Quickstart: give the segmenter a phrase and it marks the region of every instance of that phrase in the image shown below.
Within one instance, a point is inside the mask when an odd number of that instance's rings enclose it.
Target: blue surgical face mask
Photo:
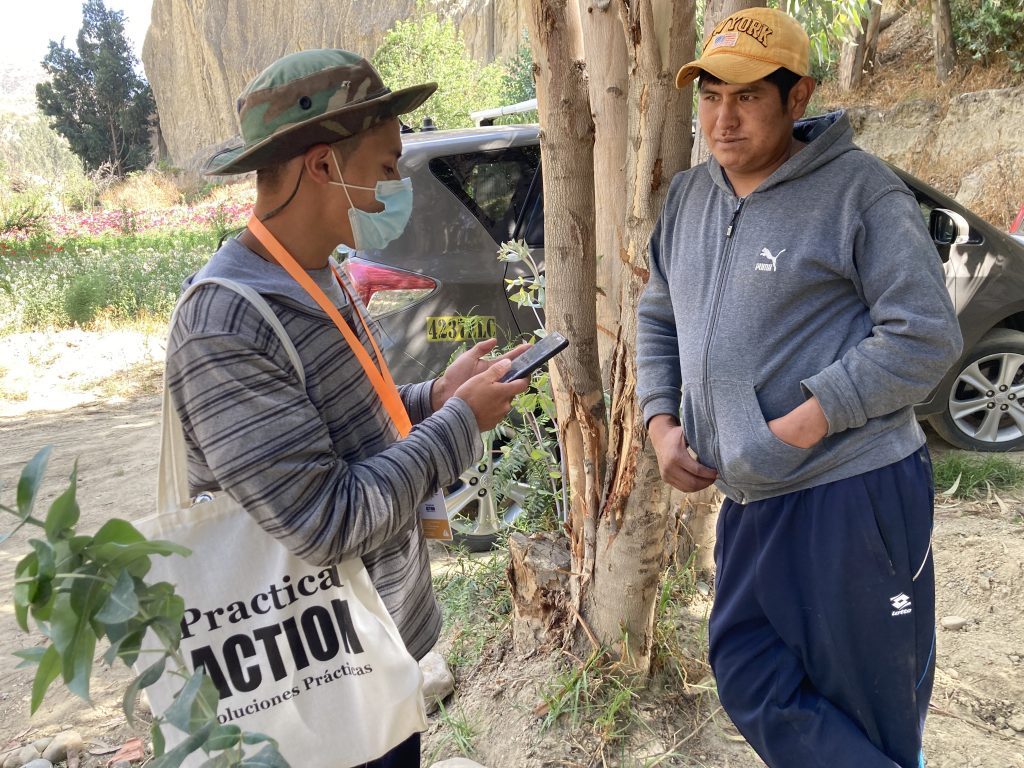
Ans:
[[[349,201],[348,215],[352,231],[354,249],[363,251],[383,249],[386,245],[401,235],[410,219],[413,200],[413,192],[411,179],[407,178],[380,181],[373,187],[345,184],[336,156],[331,152],[341,182],[328,182],[344,188]],[[384,205],[384,210],[379,212],[364,211],[354,206],[348,192],[349,187],[375,192],[375,198]]]

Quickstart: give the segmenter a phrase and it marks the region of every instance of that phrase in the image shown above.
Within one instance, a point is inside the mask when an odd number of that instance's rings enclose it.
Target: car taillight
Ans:
[[[422,275],[386,266],[358,261],[349,258],[344,263],[344,268],[357,289],[361,299],[372,316],[379,316],[402,308],[429,295],[437,286],[436,281]]]

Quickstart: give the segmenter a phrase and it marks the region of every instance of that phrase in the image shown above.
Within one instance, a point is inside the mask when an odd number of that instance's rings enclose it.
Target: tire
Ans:
[[[987,334],[960,364],[960,369],[946,396],[945,408],[942,413],[929,417],[928,421],[942,438],[956,447],[969,450],[990,452],[1009,451],[1024,448],[1024,333],[1007,329],[995,329]]]
[[[503,532],[512,525],[523,512],[523,505],[527,497],[536,491],[530,486],[516,481],[509,484],[502,498],[498,499],[495,493],[495,473],[504,458],[500,448],[502,438],[494,432],[488,432],[483,435],[484,450],[480,460],[460,476],[459,480],[445,490],[445,500],[455,543],[465,546],[470,552],[485,552],[491,550],[499,541]]]

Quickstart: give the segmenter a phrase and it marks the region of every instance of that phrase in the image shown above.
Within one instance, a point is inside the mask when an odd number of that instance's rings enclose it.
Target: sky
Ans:
[[[46,54],[49,40],[59,41],[64,37],[67,47],[73,47],[82,22],[82,0],[6,0],[3,22],[0,26],[0,65],[32,66],[40,63]],[[141,49],[149,23],[153,0],[106,0],[105,4],[108,9],[122,11],[125,15],[126,33],[134,48],[136,57],[141,59]]]

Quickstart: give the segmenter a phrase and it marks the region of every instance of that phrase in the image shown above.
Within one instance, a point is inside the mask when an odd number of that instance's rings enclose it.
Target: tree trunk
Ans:
[[[626,68],[627,50],[617,6],[609,2],[588,2],[584,1],[579,8],[584,48],[586,52],[602,51],[600,56],[589,55],[587,61],[590,106],[595,125],[594,171],[595,184],[600,188],[601,201],[594,203],[610,215],[600,215],[596,217],[597,309],[598,340],[603,383],[607,386],[619,315],[618,298],[621,293],[622,254],[616,249],[621,242],[622,212],[625,208],[626,186],[623,182],[625,172],[628,80]]]
[[[869,76],[874,74],[878,61],[878,50],[879,40],[882,29],[882,6],[880,1],[872,5],[865,32],[864,54],[863,69]]]
[[[702,42],[706,42],[716,24],[731,14],[743,9],[757,7],[766,7],[766,0],[707,0],[705,7]],[[709,152],[700,127],[698,123],[696,130],[691,153],[691,165],[697,165],[703,162],[708,158]]]
[[[937,80],[941,83],[945,83],[954,69],[956,61],[956,50],[952,30],[951,13],[949,0],[932,0],[932,19],[934,46],[934,56]]]
[[[548,288],[546,314],[551,327],[574,339],[574,345],[555,360],[553,381],[571,491],[568,525],[572,560],[571,598],[578,622],[576,642],[597,642],[643,671],[649,670],[655,599],[663,566],[668,493],[660,478],[635,397],[636,304],[647,279],[647,243],[673,174],[685,167],[689,151],[690,98],[674,89],[674,73],[694,54],[693,2],[597,0],[534,0],[528,22],[536,69],[545,193],[545,256]],[[611,406],[606,418],[595,331],[597,304],[601,304],[607,338],[605,362]],[[597,253],[602,255],[602,295],[597,290]]]
[[[840,90],[846,92],[859,88],[865,73],[873,70],[876,56],[881,16],[881,5],[876,3],[871,6],[869,15],[862,20],[858,33],[853,40],[843,41],[839,65],[838,79]]]
[[[549,329],[558,331],[573,341],[564,353],[554,358],[550,370],[570,493],[567,518],[573,566],[570,585],[577,616],[588,574],[593,570],[596,535],[596,513],[600,506],[604,481],[607,438],[606,416],[598,353],[596,322],[596,272],[594,198],[594,129],[588,95],[579,12],[576,0],[534,0],[527,18],[529,37],[533,50],[539,116],[542,127],[541,146],[545,201],[546,323]]]

